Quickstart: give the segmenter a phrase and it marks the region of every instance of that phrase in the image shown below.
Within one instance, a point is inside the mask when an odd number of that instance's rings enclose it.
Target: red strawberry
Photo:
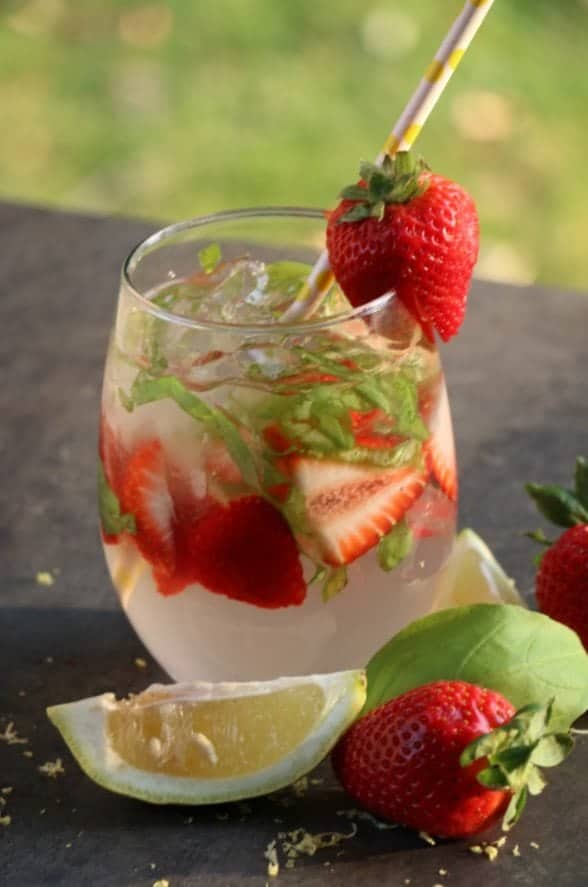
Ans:
[[[136,447],[128,462],[120,498],[122,511],[134,515],[136,524],[135,541],[143,557],[152,565],[155,580],[161,593],[166,594],[166,583],[174,574],[176,561],[173,532],[174,506],[169,491],[165,459],[163,448],[159,440],[154,439],[141,443]]]
[[[571,749],[569,735],[547,733],[552,706],[529,705],[516,713],[512,704],[499,693],[460,681],[439,681],[413,689],[373,710],[355,722],[339,742],[333,754],[334,769],[343,786],[353,798],[373,813],[403,825],[442,837],[470,836],[490,826],[505,812],[505,827],[513,824],[519,816],[526,797],[527,784],[540,791],[543,780],[532,763],[531,754],[545,736],[549,736],[546,745],[555,745],[559,750],[559,759],[544,765],[559,763]],[[519,765],[525,760],[526,771]]]
[[[536,594],[538,606],[543,613],[565,624],[578,634],[584,646],[588,651],[588,524],[583,524],[568,528],[545,553],[541,559],[536,579]]]
[[[192,527],[189,552],[191,581],[199,583],[209,590],[233,599],[270,609],[302,604],[306,595],[306,586],[295,540],[287,523],[278,510],[260,496],[249,496],[234,500],[227,505],[216,504]]]
[[[319,551],[319,556],[326,564],[337,565],[349,564],[378,543],[401,518],[423,491],[426,479],[420,471],[411,467],[385,469],[328,460],[299,457],[292,461],[293,480],[304,496],[306,517]]]
[[[424,449],[427,466],[435,478],[441,489],[449,499],[456,502],[458,491],[458,482],[455,449],[449,404],[446,389],[442,386],[439,399],[434,415],[430,418],[430,436],[424,445]]]
[[[326,235],[330,266],[339,284],[353,305],[361,305],[393,289],[432,340],[434,327],[445,342],[456,334],[464,318],[468,289],[478,254],[479,230],[476,208],[470,196],[457,183],[425,171],[424,165],[413,160],[409,152],[400,152],[392,159],[387,156],[381,168],[365,163],[360,167],[361,183],[342,190],[342,202],[329,214]]]
[[[263,429],[263,436],[266,443],[275,453],[286,453],[292,449],[292,444],[280,428],[278,424],[274,423],[271,423]]]
[[[536,597],[540,610],[548,616],[565,624],[578,634],[584,646],[588,651],[588,462],[583,457],[577,457],[573,490],[554,485],[526,484],[527,491],[534,500],[543,516],[558,526],[567,528],[552,545],[542,531],[527,534],[549,548],[541,555],[536,580]]]

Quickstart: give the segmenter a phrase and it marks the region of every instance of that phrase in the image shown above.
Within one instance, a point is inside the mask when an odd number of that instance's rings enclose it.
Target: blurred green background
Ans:
[[[374,156],[461,4],[460,0],[256,0],[6,0],[0,6],[0,197],[63,207],[168,220],[226,208],[265,203],[330,206],[341,186],[353,180],[359,159]],[[584,168],[587,135],[588,79],[586,75],[588,0],[498,0],[418,143],[433,168],[464,183],[478,202],[484,242],[477,275],[525,283],[535,281],[587,288],[586,259],[588,180]]]

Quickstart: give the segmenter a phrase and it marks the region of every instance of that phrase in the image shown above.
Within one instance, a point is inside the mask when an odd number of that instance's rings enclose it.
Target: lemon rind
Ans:
[[[60,732],[78,763],[87,775],[101,786],[113,792],[157,804],[181,804],[192,805],[211,804],[256,797],[284,788],[309,772],[327,755],[345,729],[353,722],[363,707],[366,694],[366,678],[363,669],[326,675],[283,678],[257,685],[259,692],[267,692],[308,683],[319,683],[325,695],[324,706],[316,728],[286,757],[270,766],[245,776],[214,779],[171,776],[142,770],[127,763],[110,748],[105,740],[105,723],[107,712],[115,704],[115,696],[110,693],[48,708],[47,715]],[[217,698],[219,690],[223,698],[238,695],[252,695],[252,684],[212,684],[198,682],[181,685],[182,698],[198,699]],[[165,686],[155,685],[151,689],[161,692]]]

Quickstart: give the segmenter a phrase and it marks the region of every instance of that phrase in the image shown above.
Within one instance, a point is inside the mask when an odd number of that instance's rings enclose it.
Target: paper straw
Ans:
[[[383,147],[375,162],[379,167],[387,155],[393,156],[398,150],[408,150],[416,140],[422,128],[492,5],[495,0],[466,0],[463,10],[454,22],[416,89],[385,142]],[[282,322],[300,320],[310,317],[316,310],[334,278],[329,266],[328,254],[325,249],[321,254],[299,294],[283,315]]]

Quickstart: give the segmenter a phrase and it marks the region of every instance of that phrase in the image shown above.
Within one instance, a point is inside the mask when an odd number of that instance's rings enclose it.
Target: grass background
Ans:
[[[0,5],[0,104],[3,132],[0,141],[0,198],[37,202],[53,206],[170,219],[193,216],[208,211],[262,203],[330,206],[341,186],[353,180],[359,159],[373,157],[461,4],[459,0],[280,0],[6,0]],[[588,0],[498,0],[419,141],[419,148],[433,168],[461,181],[477,199],[482,224],[483,247],[478,274],[499,279],[587,288],[588,179],[585,173],[588,94],[586,63]]]

